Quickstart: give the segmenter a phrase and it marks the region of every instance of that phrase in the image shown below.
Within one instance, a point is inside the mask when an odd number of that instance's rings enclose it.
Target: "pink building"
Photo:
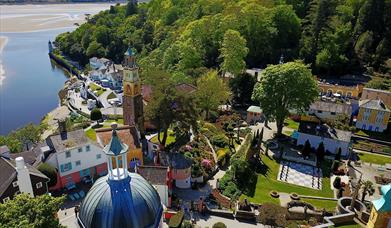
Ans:
[[[90,140],[85,134],[84,130],[80,130],[72,131],[71,132],[63,131],[58,135],[49,136],[46,141],[52,152],[50,153],[45,162],[58,169],[57,185],[50,189],[68,188],[72,188],[75,184],[80,182],[84,179],[90,179],[96,176],[101,176],[107,174],[107,165],[102,148],[96,143]]]

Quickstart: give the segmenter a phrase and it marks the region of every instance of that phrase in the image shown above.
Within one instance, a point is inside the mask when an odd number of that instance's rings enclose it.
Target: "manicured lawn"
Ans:
[[[170,131],[169,129],[167,138],[166,143],[166,145],[168,145],[176,141],[174,133],[171,129]],[[157,144],[159,144],[158,137],[157,135],[151,139],[151,142]],[[161,131],[160,135],[160,139],[164,138],[163,137],[163,133]]]
[[[266,156],[263,156],[262,159],[265,165],[263,171],[258,176],[257,182],[255,187],[254,194],[250,195],[242,195],[241,198],[248,198],[251,202],[262,203],[267,202],[271,202],[279,204],[279,199],[272,198],[269,192],[273,191],[289,193],[296,193],[300,195],[318,196],[327,197],[333,197],[333,192],[330,188],[330,179],[328,174],[329,172],[329,164],[330,163],[326,162],[324,169],[323,168],[324,176],[322,181],[323,189],[321,190],[317,190],[287,183],[285,182],[278,181],[277,178],[279,167],[279,163],[272,159]]]
[[[107,99],[111,99],[116,98],[118,97],[112,92],[108,95]]]
[[[284,125],[284,126],[294,130],[298,130],[299,124],[299,123],[289,118],[287,118],[286,120],[285,118]]]
[[[85,132],[86,136],[91,139],[91,140],[96,141],[96,133],[94,129],[92,128],[91,128]]]
[[[379,164],[383,165],[387,163],[391,163],[391,156],[386,156],[374,154],[362,153],[358,153],[359,157],[361,161],[370,163]]]
[[[110,126],[111,124],[111,123],[115,122],[120,125],[123,125],[124,124],[124,120],[121,118],[122,119],[113,120],[111,119],[104,121],[103,125],[106,127],[106,126]]]
[[[101,87],[94,83],[90,83],[89,86],[89,88],[93,91],[97,91],[97,94],[96,94],[98,97],[102,94],[104,93],[104,88]]]
[[[337,205],[337,201],[326,200],[310,199],[301,199],[301,201],[309,203],[316,207],[317,209],[321,209],[324,208],[329,211],[333,211],[335,210]]]

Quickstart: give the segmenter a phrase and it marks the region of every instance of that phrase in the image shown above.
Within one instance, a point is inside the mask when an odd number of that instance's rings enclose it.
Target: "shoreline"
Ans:
[[[102,11],[108,10],[110,6],[120,2],[98,2],[74,3],[60,3],[14,4],[1,4],[0,13],[0,56],[2,56],[4,52],[3,51],[10,39],[8,34],[18,34],[36,32],[42,32],[54,30],[73,29],[77,28],[76,23],[81,24],[85,23],[85,15],[87,14],[94,15]],[[61,109],[61,99],[58,94],[65,86],[69,79],[69,77],[64,83],[62,88],[58,91],[56,96],[58,101],[56,105],[47,112],[43,114],[39,122],[40,123],[49,115],[57,110]],[[0,87],[6,79],[1,57],[0,60]],[[8,135],[11,131],[16,129],[12,129],[8,132],[4,132],[4,135]],[[56,64],[59,68],[64,68],[58,64]],[[42,42],[47,42],[46,40]]]
[[[2,56],[3,50],[7,44],[9,39],[7,36],[0,36],[0,56]],[[0,57],[0,86],[2,86],[3,82],[5,79],[5,71],[4,67],[2,63],[2,59]]]
[[[0,12],[0,34],[5,33],[23,33],[44,31],[49,30],[69,28],[73,29],[86,22],[86,15],[94,15],[109,9],[111,5],[117,4],[117,2],[95,2],[89,3],[64,3],[56,4],[58,3],[44,4],[25,4],[5,5],[1,5]]]

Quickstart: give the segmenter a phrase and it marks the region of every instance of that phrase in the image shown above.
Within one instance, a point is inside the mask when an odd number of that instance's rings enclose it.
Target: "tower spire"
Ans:
[[[117,130],[118,125],[115,122],[111,124],[112,130],[112,136],[111,140],[109,144],[105,146],[103,150],[106,155],[108,168],[109,180],[120,180],[124,179],[128,177],[127,164],[127,155],[129,147],[126,144],[122,143],[117,134]],[[115,163],[115,169],[113,166]]]

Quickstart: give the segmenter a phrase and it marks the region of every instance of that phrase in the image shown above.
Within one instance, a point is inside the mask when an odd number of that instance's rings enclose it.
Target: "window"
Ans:
[[[5,197],[3,200],[3,203],[5,203],[11,199],[9,197]]]
[[[62,164],[60,167],[61,172],[65,172],[71,170],[72,168],[72,163],[70,162],[65,164]]]
[[[37,189],[42,188],[42,182],[40,182],[36,184],[36,187]]]
[[[97,154],[96,157],[96,159],[100,159],[101,158],[101,154]]]
[[[18,185],[17,181],[16,181],[12,183],[13,187],[17,187]]]
[[[322,111],[320,110],[318,110],[317,113],[322,113]]]
[[[331,115],[336,115],[336,112],[331,112]]]
[[[78,148],[78,151],[79,153],[82,152],[82,148]]]
[[[70,158],[71,156],[71,152],[70,151],[66,151],[66,158]]]
[[[87,144],[86,149],[87,152],[90,151],[90,145],[88,145]]]
[[[80,166],[81,165],[81,161],[79,160],[75,162],[76,167],[77,166]]]

